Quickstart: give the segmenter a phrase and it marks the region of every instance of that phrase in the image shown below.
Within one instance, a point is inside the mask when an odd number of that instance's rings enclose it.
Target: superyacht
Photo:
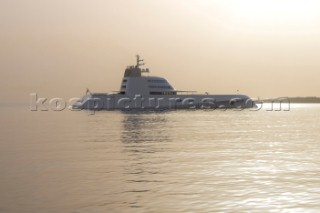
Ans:
[[[255,103],[247,95],[233,94],[198,94],[194,91],[188,91],[176,90],[168,80],[162,77],[150,76],[149,73],[150,73],[149,69],[141,68],[144,64],[142,59],[137,55],[136,65],[132,66],[128,66],[125,70],[123,78],[121,82],[119,91],[106,93],[92,93],[87,89],[86,95],[72,105],[72,108],[80,110],[84,109],[91,110],[159,110],[182,109],[224,109],[233,108],[240,109],[256,107]]]

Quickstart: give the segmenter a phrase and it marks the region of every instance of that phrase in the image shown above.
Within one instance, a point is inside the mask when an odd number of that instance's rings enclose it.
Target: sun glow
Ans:
[[[232,18],[232,20],[235,24],[246,27],[261,27],[265,28],[272,27],[279,27],[289,29],[298,28],[312,27],[318,23],[319,19],[320,1],[314,0],[304,0],[306,1],[298,0],[243,0],[239,1],[228,1],[230,8],[230,15]]]
[[[320,0],[222,0],[224,1],[216,0],[205,0],[201,1],[191,0],[184,0],[184,3],[189,6],[190,9],[197,12],[207,19],[212,21],[212,22],[228,29],[235,30],[255,32],[280,33],[304,34],[315,33],[319,33],[320,31],[319,25],[320,21]]]

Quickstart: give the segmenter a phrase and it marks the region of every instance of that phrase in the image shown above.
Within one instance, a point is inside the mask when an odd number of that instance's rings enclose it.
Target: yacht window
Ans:
[[[170,92],[151,92],[148,94],[153,95],[176,95],[176,92],[168,91]]]
[[[162,92],[150,92],[150,95],[162,95]]]
[[[149,85],[149,88],[155,88],[168,89],[172,89],[172,87],[170,86],[165,86],[153,85]]]
[[[168,83],[166,82],[168,81],[164,80],[163,80],[152,79],[148,80],[148,82],[153,83]]]

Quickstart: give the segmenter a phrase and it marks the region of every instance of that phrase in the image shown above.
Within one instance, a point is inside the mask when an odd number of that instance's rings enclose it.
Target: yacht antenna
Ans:
[[[144,61],[142,58],[141,60],[139,55],[136,55],[137,59],[137,62],[136,67],[139,68],[141,66],[145,65],[145,63],[139,63]]]

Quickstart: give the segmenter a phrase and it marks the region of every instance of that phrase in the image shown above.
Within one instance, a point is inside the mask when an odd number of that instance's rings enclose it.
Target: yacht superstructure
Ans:
[[[239,108],[239,109],[255,107],[255,104],[248,96],[236,94],[224,95],[194,94],[195,91],[186,91],[176,90],[165,78],[147,75],[150,71],[147,69],[141,68],[144,64],[142,59],[137,55],[136,65],[127,67],[126,69],[118,92],[108,93],[92,93],[87,90],[87,94],[73,105],[73,109],[106,110],[113,110],[117,109],[122,110],[139,109],[146,110],[185,109],[205,109],[228,108]]]

